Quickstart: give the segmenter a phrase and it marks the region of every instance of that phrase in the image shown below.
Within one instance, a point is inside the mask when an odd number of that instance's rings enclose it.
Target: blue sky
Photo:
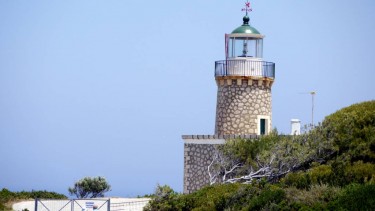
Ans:
[[[175,1],[66,0],[62,1],[38,0],[0,0],[0,186],[14,191],[27,190],[48,190],[67,194],[67,188],[84,176],[105,176],[112,186],[111,196],[134,196],[153,192],[156,184],[167,184],[178,191],[182,191],[183,171],[183,149],[182,134],[214,134],[216,96],[216,85],[214,79],[214,61],[224,60],[224,36],[242,23],[244,1],[205,0]],[[315,116],[316,121],[322,121],[325,116],[341,108],[357,102],[375,99],[374,71],[375,50],[375,0],[347,1],[332,0],[328,1],[254,0],[252,4],[251,24],[266,36],[264,43],[264,60],[276,62],[276,81],[272,89],[273,124],[280,132],[289,133],[291,118],[299,118],[305,125],[311,121],[311,96],[300,92],[316,91]]]

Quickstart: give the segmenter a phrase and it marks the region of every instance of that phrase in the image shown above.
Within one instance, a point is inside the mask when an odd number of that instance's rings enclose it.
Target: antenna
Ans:
[[[311,113],[312,111],[311,116],[311,121],[312,121],[311,125],[313,128],[314,124],[314,104],[315,104],[314,100],[316,93],[316,91],[312,91],[308,92],[303,92],[298,94],[311,94],[312,100],[312,108]]]
[[[251,12],[252,11],[250,2],[247,0],[247,2],[245,2],[245,8],[242,8],[241,12],[242,11],[246,11],[246,16],[248,16],[248,12]]]

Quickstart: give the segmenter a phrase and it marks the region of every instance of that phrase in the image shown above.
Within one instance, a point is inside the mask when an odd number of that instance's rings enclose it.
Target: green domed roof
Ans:
[[[243,25],[242,25],[234,30],[233,29],[232,34],[237,34],[241,33],[246,34],[260,34],[260,32],[256,29],[253,27],[249,25],[250,18],[248,16],[244,16],[243,19]]]

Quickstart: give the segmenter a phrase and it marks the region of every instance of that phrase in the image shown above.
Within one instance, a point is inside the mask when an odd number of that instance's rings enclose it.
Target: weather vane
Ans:
[[[245,2],[245,8],[242,8],[241,12],[242,11],[246,11],[246,16],[249,14],[247,13],[252,11],[250,2],[247,0],[247,2]]]

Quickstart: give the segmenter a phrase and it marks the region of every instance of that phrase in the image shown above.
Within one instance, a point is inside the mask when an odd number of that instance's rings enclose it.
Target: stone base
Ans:
[[[182,137],[184,141],[184,185],[183,192],[186,194],[191,193],[202,188],[203,187],[209,185],[208,167],[212,160],[214,151],[216,145],[224,144],[226,140],[239,138],[254,139],[259,137],[255,135],[225,135],[221,136],[213,135],[184,135]]]

